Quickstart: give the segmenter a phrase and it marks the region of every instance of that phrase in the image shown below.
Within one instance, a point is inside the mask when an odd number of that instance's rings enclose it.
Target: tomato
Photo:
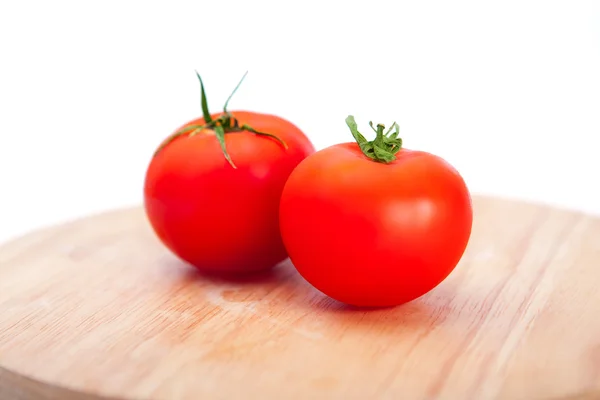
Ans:
[[[198,75],[201,84],[203,116],[183,125],[163,142],[151,160],[147,169],[144,186],[144,204],[147,217],[153,230],[165,246],[181,259],[203,271],[222,273],[254,272],[271,268],[288,257],[280,235],[278,216],[280,196],[286,179],[299,162],[314,151],[313,145],[300,129],[290,122],[278,116],[248,111],[227,111],[227,102],[222,113],[209,114],[203,82]]]
[[[349,116],[346,121],[357,142],[337,144],[317,152],[303,160],[290,175],[283,191],[280,206],[280,224],[282,236],[290,258],[299,273],[313,286],[333,299],[355,306],[377,307],[394,306],[416,299],[434,288],[452,272],[464,253],[471,234],[473,214],[470,194],[463,178],[450,164],[434,154],[402,148],[402,141],[398,136],[398,125],[394,124],[395,131],[383,133],[384,125],[377,125],[377,139],[368,142],[358,131],[353,117]]]

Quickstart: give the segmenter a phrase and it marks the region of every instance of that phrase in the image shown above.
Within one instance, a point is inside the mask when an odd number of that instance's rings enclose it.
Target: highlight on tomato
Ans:
[[[355,306],[377,307],[394,306],[414,300],[435,288],[452,272],[462,257],[470,238],[473,216],[471,197],[465,182],[457,170],[442,158],[428,152],[405,149],[399,134],[399,126],[395,123],[386,131],[383,125],[371,126],[377,137],[369,142],[359,131],[353,116],[348,116],[346,122],[356,142],[337,144],[314,153],[301,162],[291,174],[284,188],[280,205],[280,225],[283,239],[292,263],[303,277],[316,288],[333,299]]]
[[[245,273],[269,269],[288,257],[280,235],[278,214],[281,192],[289,175],[299,162],[315,151],[312,143],[302,131],[291,122],[279,116],[243,110],[229,112],[228,103],[246,75],[242,78],[225,103],[222,112],[211,114],[208,107],[207,97],[201,77],[196,73],[200,84],[202,116],[186,123],[177,129],[159,145],[147,168],[144,185],[144,204],[146,215],[153,230],[165,246],[182,260],[203,271],[221,273]]]

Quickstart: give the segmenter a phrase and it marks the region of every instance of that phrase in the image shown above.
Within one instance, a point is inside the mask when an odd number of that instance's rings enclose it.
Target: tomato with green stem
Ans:
[[[290,175],[283,191],[280,206],[280,224],[283,240],[293,264],[306,280],[326,295],[350,305],[371,307],[394,306],[416,299],[433,289],[449,275],[462,257],[470,237],[473,215],[470,193],[463,179],[456,169],[440,157],[433,154],[404,148],[396,122],[386,133],[383,125],[371,126],[376,132],[375,140],[369,141],[359,132],[353,116],[345,120],[356,142],[338,144],[319,151],[303,160]]]
[[[181,259],[203,271],[222,273],[243,273],[269,269],[288,257],[279,232],[278,210],[281,192],[288,176],[299,162],[315,151],[311,142],[297,126],[279,116],[249,111],[228,111],[229,101],[244,79],[240,81],[226,102],[222,112],[213,114],[209,112],[206,94],[201,77],[197,74],[200,85],[202,116],[183,125],[161,143],[149,163],[144,181],[144,204],[147,217],[153,230],[166,247]]]

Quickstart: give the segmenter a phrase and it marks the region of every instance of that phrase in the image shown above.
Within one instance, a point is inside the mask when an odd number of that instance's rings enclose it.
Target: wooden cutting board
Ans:
[[[515,400],[600,398],[600,219],[577,213],[531,204],[480,197],[474,199],[475,217],[473,236],[464,258],[450,277],[433,291],[419,299],[394,309],[364,310],[350,308],[330,300],[307,284],[288,262],[261,276],[230,281],[203,276],[171,255],[154,237],[139,207],[94,216],[37,232],[0,247],[0,399],[98,399],[97,395],[130,399],[506,399]]]

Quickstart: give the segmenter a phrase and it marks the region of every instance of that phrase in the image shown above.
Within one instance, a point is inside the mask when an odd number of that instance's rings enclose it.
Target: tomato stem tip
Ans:
[[[190,137],[195,135],[206,129],[213,130],[225,158],[231,166],[235,169],[237,168],[231,158],[226,146],[225,137],[226,133],[244,132],[242,131],[250,132],[258,136],[264,136],[275,140],[280,143],[285,150],[289,148],[284,140],[273,134],[259,131],[246,124],[240,125],[239,121],[227,110],[229,103],[231,99],[243,82],[249,71],[246,71],[227,99],[224,105],[222,114],[218,117],[213,119],[210,113],[205,88],[201,77],[197,70],[195,71],[200,85],[201,95],[200,101],[204,124],[201,125],[197,124],[186,126],[168,137],[159,147],[154,154],[155,156],[170,143],[177,138],[184,135]]]
[[[390,163],[396,159],[396,155],[402,147],[402,140],[399,136],[399,125],[395,122],[384,134],[385,126],[379,123],[375,128],[372,121],[369,122],[370,127],[375,131],[376,135],[375,140],[369,141],[359,132],[353,115],[349,115],[345,121],[363,154],[375,162]]]

